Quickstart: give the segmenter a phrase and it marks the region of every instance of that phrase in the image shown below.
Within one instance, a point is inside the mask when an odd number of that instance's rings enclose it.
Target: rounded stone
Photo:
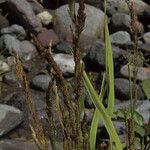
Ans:
[[[47,29],[43,30],[37,35],[37,38],[43,47],[48,48],[50,43],[53,45],[51,46],[55,46],[59,41],[59,39],[56,33],[52,30],[45,30]]]
[[[48,11],[44,11],[42,12],[38,14],[37,13],[37,17],[41,20],[41,23],[45,26],[50,25],[48,24],[52,23],[53,17]]]
[[[143,39],[145,43],[150,43],[150,32],[148,32],[143,35]]]
[[[120,31],[116,32],[110,35],[111,43],[118,46],[122,46],[128,44],[126,43],[131,43],[131,38],[129,33],[125,31]]]
[[[18,109],[14,107],[6,105],[0,104],[0,111],[1,109],[0,114],[0,136],[2,136],[10,131],[20,124],[23,120],[23,116],[22,112]]]
[[[49,85],[50,80],[51,82],[51,77],[48,75],[40,74],[42,75],[38,75],[33,78],[31,82],[31,87],[32,87],[39,90],[46,91]]]
[[[5,73],[9,71],[10,69],[10,68],[7,63],[6,63],[1,60],[0,61],[0,75]]]
[[[3,27],[0,31],[1,34],[9,34],[16,37],[16,38],[20,40],[24,40],[25,39],[27,35],[23,27],[19,25],[15,24],[14,25],[4,28]]]
[[[96,40],[98,36],[99,37],[103,38],[104,36],[103,32],[104,26],[104,14],[101,10],[87,4],[85,4],[85,11],[86,17],[84,29],[81,36],[81,45],[85,47],[87,47],[91,46],[91,43]],[[72,34],[70,29],[70,25],[72,25],[70,17],[68,11],[68,5],[64,5],[60,7],[55,11],[55,12],[57,20],[56,25],[54,28],[54,29],[58,35],[59,35],[61,39],[70,39],[68,40],[72,41]],[[78,4],[75,5],[77,11],[78,5]]]

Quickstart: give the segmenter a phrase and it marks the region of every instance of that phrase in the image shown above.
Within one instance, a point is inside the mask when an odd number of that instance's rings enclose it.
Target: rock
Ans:
[[[9,66],[12,67],[15,65],[15,57],[14,56],[10,56],[6,58],[8,59],[6,61]]]
[[[37,55],[37,51],[35,46],[29,41],[25,40],[27,41],[22,41],[20,44],[20,50],[18,52],[19,56],[25,60],[26,60],[26,61],[31,59],[35,57]]]
[[[120,99],[121,100],[129,100],[130,98],[130,93],[129,80],[121,78],[117,78],[114,80],[115,86],[114,84],[115,88],[115,92],[116,98]],[[139,85],[137,85],[137,99],[143,99],[144,95]],[[133,82],[131,82],[131,83],[133,87]]]
[[[48,48],[50,43],[52,42],[52,46],[55,46],[59,41],[59,39],[56,33],[52,30],[46,30],[46,29],[42,31],[37,35],[37,38],[43,47]]]
[[[13,139],[14,140],[10,139],[12,140],[1,140],[0,143],[0,150],[38,150],[38,149],[37,145],[33,142],[31,141],[19,140],[15,139],[17,140]]]
[[[8,84],[16,84],[17,83],[19,85],[18,79],[14,71],[11,71],[7,73],[4,75],[4,82]]]
[[[150,43],[145,43],[141,44],[139,48],[140,48],[142,52],[149,54],[150,54]]]
[[[18,23],[22,25],[25,29],[30,30],[30,31],[33,30],[37,32],[40,30],[42,25],[41,25],[40,21],[35,15],[32,9],[32,8],[29,3],[25,0],[10,0],[5,4],[7,8],[7,9],[10,13],[12,16],[10,17],[14,16]]]
[[[75,64],[74,59],[72,55],[62,54],[55,54],[53,57],[56,63],[57,63],[64,75],[65,76],[70,76],[74,74]]]
[[[150,32],[148,32],[143,35],[143,39],[145,43],[150,43]]]
[[[106,64],[105,61],[105,46],[104,42],[98,41],[96,41],[96,43],[95,41],[87,54],[84,58],[85,59],[83,59],[88,70],[89,69],[94,71],[98,71],[98,72],[102,69],[104,69]],[[123,60],[123,56],[124,52],[123,50],[115,46],[112,46],[113,56],[114,60],[119,60],[117,61],[116,61],[115,65],[116,67],[114,68],[118,69],[117,68],[118,63],[120,65]]]
[[[146,101],[142,101],[143,103],[137,107],[136,111],[140,113],[138,114],[141,114],[142,115],[144,119],[144,123],[148,123],[150,119],[150,101],[148,100],[144,100]]]
[[[23,115],[21,111],[14,107],[13,107],[6,105],[0,104],[0,111],[1,109],[0,114],[0,136],[3,136],[4,135],[13,129],[20,124],[23,120]]]
[[[117,13],[115,14],[111,17],[109,25],[110,33],[113,33],[119,31],[126,31],[130,33],[130,29],[131,17],[129,15],[122,13]],[[137,26],[137,29],[140,34],[144,32],[144,28],[142,24],[138,22],[136,22]]]
[[[28,141],[23,139],[14,139],[8,140],[10,139],[4,139],[6,140],[1,140],[0,143],[0,150],[39,150],[39,149],[36,144],[36,143],[32,141]],[[62,143],[58,142],[56,142],[56,150],[63,150],[63,146]],[[48,144],[49,144],[48,150],[52,150],[52,148],[50,143],[48,140]]]
[[[48,11],[44,11],[40,13],[36,16],[41,20],[41,23],[45,26],[50,25],[48,24],[52,23],[53,17]]]
[[[31,118],[31,114],[29,110],[28,105],[27,105],[25,96],[23,91],[19,91],[10,97],[5,100],[8,105],[10,105],[15,106],[15,107],[20,109],[23,113],[25,118],[23,123],[21,127],[26,130],[25,132],[31,139],[31,135],[29,125],[30,122],[29,122]],[[48,119],[47,115],[45,109],[46,111],[46,103],[45,92],[41,92],[33,90],[32,91],[32,98],[36,108],[36,111],[42,123],[44,132],[47,137],[49,137],[51,132],[50,129],[49,124],[47,119]],[[57,130],[57,137],[56,141],[62,141],[62,135],[61,126],[60,124],[58,115],[55,110],[55,106],[53,107],[54,119],[56,124]],[[60,105],[63,106],[63,97],[60,91],[58,89],[58,93],[60,98]],[[25,137],[24,133],[23,135],[22,133],[21,137]]]
[[[3,28],[0,30],[0,34],[9,34],[15,37],[20,40],[24,40],[25,39],[27,35],[23,27],[16,24],[13,25],[5,28]]]
[[[137,100],[136,103],[136,111],[142,115],[144,119],[144,122],[147,123],[148,123],[150,116],[150,101],[148,100],[144,100],[140,101],[142,100]],[[125,101],[127,102],[122,102],[114,106],[116,107],[114,108],[115,110],[116,111],[120,109],[123,109],[131,107],[130,106],[130,101]]]
[[[0,3],[1,4],[7,2],[9,0],[1,0]]]
[[[103,37],[104,19],[104,13],[100,10],[92,6],[85,4],[85,10],[86,18],[84,30],[82,33],[81,38],[81,42],[80,42],[83,47],[88,48],[92,45],[90,44],[98,38],[96,37]],[[55,10],[55,14],[57,18],[57,22],[55,27],[54,28],[54,29],[60,36],[61,39],[66,39],[70,41],[72,41],[72,34],[70,29],[71,21],[70,17],[68,13],[68,5],[64,5]],[[78,8],[78,4],[76,4],[76,8]]]
[[[9,26],[9,22],[5,16],[1,15],[1,12],[0,14],[0,29],[4,28]]]
[[[15,55],[13,53],[13,49],[17,52],[20,57],[26,61],[34,57],[36,53],[36,49],[34,45],[31,42],[27,41],[23,41],[21,42],[14,37],[8,34],[3,35],[0,39],[0,47],[1,49],[5,49],[6,48],[9,52],[11,55]]]
[[[137,81],[138,80],[142,81],[147,79],[150,78],[150,68],[140,67],[138,67],[137,77]],[[128,71],[128,65],[126,65],[122,67],[120,71],[121,75],[125,77],[129,78]],[[131,65],[130,70],[131,68],[130,77],[133,78],[134,78],[133,73],[133,68]]]
[[[72,47],[71,44],[67,43],[69,42],[63,41],[61,42],[60,42],[54,47],[53,52],[56,53],[60,53],[71,54]]]
[[[1,60],[0,61],[0,75],[5,73],[9,71],[10,69],[10,68],[7,63],[6,63]]]
[[[107,14],[112,16],[114,14],[118,12],[125,13],[129,14],[129,10],[125,0],[107,0],[106,7],[107,5],[106,9],[107,7]],[[133,0],[135,8],[135,11],[137,15],[142,15],[144,11],[147,7],[149,7],[148,5],[141,0]],[[100,5],[104,10],[104,0],[99,3],[101,3]]]
[[[2,36],[1,35],[0,42],[0,48],[3,49],[7,49],[8,50],[11,55],[12,53],[12,49],[16,50],[16,51],[20,50],[20,41],[18,40],[14,37],[10,35],[6,34]]]
[[[111,43],[115,45],[119,46],[128,45],[126,44],[131,42],[131,38],[129,33],[125,31],[119,31],[117,32],[116,32],[110,35]]]
[[[38,3],[33,2],[35,1],[30,0],[27,2],[29,2],[32,8],[32,9],[36,15],[44,11],[44,10],[43,6]]]
[[[39,90],[46,91],[49,85],[49,82],[51,82],[51,77],[48,75],[40,74],[42,75],[38,75],[33,78],[31,82],[31,87],[32,87]]]
[[[23,112],[24,118],[25,121],[22,123],[26,123],[27,127],[29,123],[29,119],[31,118],[31,114],[30,112],[27,104],[25,95],[23,91],[18,91],[13,94],[10,94],[10,97],[9,94],[7,99],[7,96],[4,100],[6,104],[17,108]],[[36,92],[32,91],[33,94],[32,95],[33,101],[35,105],[37,113],[38,114],[40,119],[45,118],[46,118],[46,114],[45,110],[46,108],[46,104],[44,100],[45,98],[45,93],[41,94],[40,93],[35,91]]]

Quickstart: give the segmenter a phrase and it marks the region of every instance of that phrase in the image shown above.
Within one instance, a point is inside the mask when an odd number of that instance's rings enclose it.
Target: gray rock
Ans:
[[[136,111],[142,115],[144,119],[144,122],[147,123],[148,123],[150,116],[150,101],[148,100],[144,100],[140,101],[142,100],[137,100],[136,105]],[[119,109],[123,109],[131,107],[130,106],[130,101],[125,101],[127,102],[122,102],[119,104],[115,105],[115,111],[117,111]]]
[[[8,34],[4,34],[6,35],[1,36],[0,41],[0,48],[3,49],[7,49],[11,55],[12,53],[13,55],[12,50],[13,49],[17,51],[21,50],[20,49],[20,41],[18,40],[14,37]]]
[[[120,12],[129,14],[129,10],[127,5],[125,1],[126,0],[107,0],[107,5],[106,3],[107,9],[107,13],[110,15],[112,15],[116,13],[116,12]],[[135,8],[135,11],[137,15],[142,15],[144,11],[147,7],[149,7],[146,3],[141,0],[133,0]],[[101,1],[101,6],[104,10],[103,6],[104,7],[103,3],[104,1],[105,0]]]
[[[3,136],[4,135],[13,129],[20,124],[23,120],[23,115],[21,111],[14,107],[8,106],[9,105],[4,105],[0,104],[0,136]]]
[[[64,75],[65,76],[69,76],[74,74],[75,64],[74,59],[72,55],[62,54],[55,54],[53,57],[55,61],[58,65],[62,71]]]
[[[4,62],[0,60],[0,75],[5,73],[9,71],[10,69],[10,68],[7,63]]]
[[[51,77],[49,75],[45,75],[41,74],[42,75],[38,75],[33,78],[31,82],[31,86],[36,89],[44,91],[46,91],[49,85],[49,82],[51,82]]]
[[[150,32],[148,32],[143,35],[143,39],[145,43],[150,43]]]
[[[60,53],[71,54],[72,48],[71,44],[70,44],[67,42],[63,41],[59,43],[54,47],[53,52],[56,53]]]
[[[86,19],[84,31],[82,32],[81,39],[81,45],[86,46],[84,47],[89,47],[94,40],[98,37],[103,37],[104,19],[104,13],[100,10],[92,6],[86,4],[85,7]],[[72,35],[70,29],[71,21],[70,17],[68,13],[68,5],[64,5],[64,6],[59,7],[55,12],[57,18],[57,22],[55,27],[54,28],[54,29],[62,39],[67,39],[71,41],[72,41]],[[76,4],[76,9],[78,6],[78,4]]]
[[[143,52],[147,54],[150,54],[150,43],[144,43],[139,46],[139,47],[141,50]]]
[[[147,79],[150,78],[150,69],[148,68],[142,67],[138,67],[137,77],[137,81],[138,80],[142,81]],[[129,78],[128,71],[128,65],[126,65],[122,67],[120,71],[121,75],[125,77]],[[130,73],[130,77],[133,78],[134,78],[133,73],[133,68],[131,65],[130,69],[131,69]]]
[[[1,4],[7,2],[9,0],[1,0],[0,3]]]
[[[104,42],[98,41],[96,41],[96,43],[95,41],[87,54],[84,58],[85,66],[86,64],[87,69],[91,69],[96,71],[100,71],[100,70],[105,68],[106,63],[105,62],[105,46]],[[118,63],[122,63],[119,61],[122,61],[124,52],[123,50],[115,46],[112,46],[113,56],[114,60],[118,60],[115,65],[117,68]]]
[[[131,43],[131,38],[129,33],[125,31],[120,31],[116,32],[110,35],[111,43],[118,46],[122,46],[128,44],[126,43]]]
[[[38,148],[35,142],[31,141],[27,141],[22,139],[15,139],[11,140],[5,139],[7,140],[1,140],[0,143],[0,150],[38,150]],[[56,142],[56,150],[63,150],[63,147],[62,143],[60,143]],[[49,146],[48,150],[52,150],[52,148],[49,141],[48,142]]]
[[[0,31],[1,34],[9,34],[16,37],[16,38],[20,40],[24,40],[26,37],[27,36],[25,31],[23,27],[16,24],[13,25],[5,28],[2,28]]]
[[[0,143],[0,150],[38,150],[38,149],[37,145],[33,142],[32,141],[18,140],[1,140]]]
[[[4,100],[8,106],[9,105],[10,105],[17,108],[23,112],[24,118],[25,121],[22,123],[26,123],[27,127],[29,123],[29,118],[31,118],[31,114],[30,112],[27,104],[25,95],[23,91],[20,91],[9,95],[8,94],[8,99],[7,96]],[[38,92],[34,92],[32,91],[33,93],[32,98],[33,96],[33,101],[35,105],[37,113],[38,114],[40,119],[45,118],[46,118],[46,111],[45,113],[46,106],[45,102],[42,100],[45,98],[45,94],[43,92],[43,95]]]
[[[122,13],[117,13],[115,14],[111,17],[109,25],[110,33],[113,33],[119,31],[126,31],[130,33],[130,29],[131,17],[129,15]],[[142,24],[138,22],[136,22],[137,26],[137,29],[140,34],[144,32],[144,28]]]
[[[3,49],[7,49],[12,56],[13,54],[13,49],[17,52],[20,57],[26,61],[29,60],[34,57],[36,53],[36,49],[34,45],[31,42],[27,41],[23,41],[21,42],[14,37],[8,34],[3,35],[0,39],[0,48]]]
[[[114,84],[115,88],[115,94],[116,98],[120,99],[121,100],[129,100],[130,98],[130,93],[129,80],[121,78],[117,78],[114,80],[115,86]],[[142,90],[138,84],[137,87],[137,99],[143,99],[144,95],[142,91]],[[131,82],[131,83],[133,87],[133,82]]]
[[[40,30],[42,25],[41,25],[40,21],[35,15],[32,9],[32,8],[29,3],[25,0],[9,0],[8,3],[6,3],[7,10],[11,12],[9,13],[12,13],[12,16],[15,16],[19,24],[20,24],[26,29],[32,31],[30,30],[38,31]]]
[[[30,0],[27,2],[29,2],[32,8],[32,9],[36,15],[44,11],[44,7],[43,9],[42,5],[39,5],[39,3],[35,3],[35,2]]]
[[[37,53],[36,47],[29,41],[22,41],[20,44],[20,51],[19,49],[18,53],[20,56],[22,58],[27,61],[28,60],[29,60],[35,57]]]
[[[24,116],[24,121],[22,125],[23,130],[25,127],[26,131],[25,132],[31,136],[31,135],[29,127],[29,121],[31,118],[31,114],[29,110],[28,106],[26,102],[26,98],[23,91],[19,91],[19,92],[9,96],[5,101],[6,101],[8,105],[11,105],[19,109],[23,112]],[[32,95],[33,101],[35,105],[37,114],[38,114],[40,120],[41,120],[43,127],[44,132],[47,137],[49,137],[51,132],[50,129],[49,124],[47,120],[48,118],[45,110],[46,110],[45,96],[45,92],[41,92],[33,90],[32,91]],[[62,141],[62,133],[61,126],[60,124],[58,115],[55,110],[55,106],[52,108],[54,108],[53,112],[54,114],[54,118],[57,128],[57,141]],[[63,98],[61,92],[59,92],[60,101],[60,105],[63,106]],[[24,137],[25,137],[25,135],[23,133],[19,136]]]
[[[9,26],[9,22],[5,16],[1,15],[1,12],[0,14],[0,29],[4,28]]]
[[[144,101],[142,101],[143,103],[137,107],[136,111],[137,109],[137,113],[138,112],[143,116],[145,124],[146,123],[148,123],[150,119],[150,101],[148,100]]]
[[[17,84],[15,83],[19,84],[18,79],[14,71],[11,71],[9,72],[4,75],[4,82],[8,84]]]

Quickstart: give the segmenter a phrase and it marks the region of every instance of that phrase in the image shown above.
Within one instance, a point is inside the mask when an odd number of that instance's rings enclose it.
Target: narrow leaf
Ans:
[[[122,145],[120,141],[119,136],[118,136],[114,126],[111,120],[111,117],[110,117],[102,103],[99,100],[99,98],[90,81],[85,72],[83,72],[83,80],[86,88],[95,106],[99,111],[100,115],[101,114],[103,122],[104,122],[106,128],[108,133],[113,140],[114,142],[114,144],[116,148],[116,150],[123,150]]]
[[[143,89],[148,99],[150,100],[150,79],[147,79],[143,81],[142,84]]]
[[[105,42],[106,58],[106,72],[108,80],[109,86],[108,102],[108,106],[107,108],[109,113],[111,117],[113,116],[114,106],[115,97],[114,94],[114,73],[113,58],[111,43],[110,37],[109,35],[108,24],[106,12],[106,0],[105,1],[104,5],[105,13],[104,21],[105,35]]]
[[[96,138],[98,125],[101,118],[101,114],[100,114],[98,109],[96,108],[94,112],[94,114],[91,125],[90,132],[89,143],[90,141],[90,148],[91,150],[95,150],[96,148],[95,149],[96,142]],[[105,73],[104,73],[102,82],[101,89],[99,97],[99,100],[102,104],[102,102],[105,92],[104,87],[105,89],[104,85],[105,79]]]

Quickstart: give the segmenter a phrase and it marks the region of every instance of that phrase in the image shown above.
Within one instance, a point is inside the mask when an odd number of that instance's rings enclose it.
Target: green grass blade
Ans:
[[[145,80],[142,82],[142,87],[148,99],[150,100],[150,78]]]
[[[102,103],[99,100],[99,98],[90,81],[88,77],[84,71],[83,73],[83,80],[86,88],[96,108],[98,109],[106,128],[109,135],[113,140],[115,144],[116,150],[123,150],[122,145],[115,129],[110,117]]]
[[[90,133],[89,141],[90,145],[90,150],[95,150],[96,148],[95,149],[96,141],[96,136],[97,132],[98,124],[100,120],[101,116],[98,109],[95,109],[95,110],[92,122],[91,124]]]
[[[113,58],[111,43],[110,37],[109,35],[108,24],[106,12],[106,0],[105,1],[105,6],[104,4],[105,12],[104,22],[105,34],[105,42],[106,58],[106,72],[109,82],[108,81],[109,85],[108,83],[109,87],[108,100],[108,106],[107,108],[109,113],[111,117],[113,116],[114,108],[114,103],[115,99],[114,92],[114,73]]]
[[[96,148],[95,149],[96,141],[96,136],[97,132],[98,124],[101,118],[101,114],[100,114],[98,109],[96,108],[94,112],[93,118],[92,121],[90,130],[90,134],[89,138],[90,148],[91,150],[95,150]],[[105,79],[105,75],[104,73],[101,87],[100,95],[99,96],[99,100],[102,104],[102,102],[105,92],[104,87],[105,89],[104,84]]]

